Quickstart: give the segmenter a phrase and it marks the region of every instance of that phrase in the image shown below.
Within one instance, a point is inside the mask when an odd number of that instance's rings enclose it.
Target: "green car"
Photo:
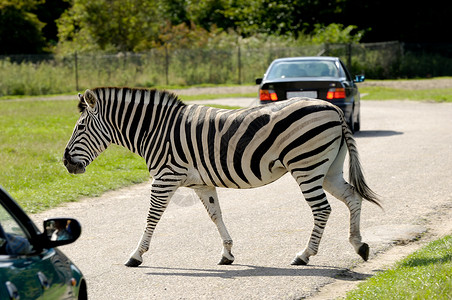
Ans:
[[[81,226],[77,220],[68,218],[58,218],[48,219],[43,222],[43,234],[7,192],[0,185],[0,299],[87,299],[87,289],[86,282],[81,272],[57,247],[74,242],[81,235]]]

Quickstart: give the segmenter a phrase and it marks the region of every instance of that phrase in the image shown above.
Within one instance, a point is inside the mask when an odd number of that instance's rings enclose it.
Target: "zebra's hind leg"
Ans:
[[[303,251],[298,253],[292,262],[292,265],[307,265],[310,257],[317,254],[320,242],[328,219],[331,212],[331,208],[322,187],[323,175],[312,175],[311,173],[310,179],[305,179],[305,181],[300,183],[299,184],[305,198],[312,211],[314,219],[314,227],[307,246]],[[300,177],[297,178],[292,171],[293,176],[299,181]]]
[[[145,230],[136,249],[134,251],[129,259],[125,264],[126,266],[131,267],[137,267],[142,264],[143,260],[142,255],[148,251],[151,239],[156,226],[167,207],[171,197],[174,193],[178,186],[173,183],[169,183],[164,180],[160,181],[155,179],[152,184],[151,191],[150,209],[149,210]]]
[[[323,185],[326,191],[327,191],[335,197],[345,203],[350,212],[350,229],[349,240],[357,253],[366,261],[368,260],[369,252],[369,248],[368,244],[362,242],[360,231],[360,220],[362,199],[356,191],[354,187],[345,181],[343,177],[343,169],[345,157],[348,149],[343,144],[337,156],[330,167],[325,177]]]
[[[357,253],[366,261],[368,260],[369,252],[369,248],[368,244],[362,242],[362,239],[360,231],[360,220],[362,199],[355,190],[353,186],[347,183],[343,178],[342,173],[334,175],[328,173],[325,179],[324,184],[325,189],[335,197],[345,203],[350,212],[350,231],[349,240]]]
[[[210,217],[217,227],[223,243],[222,257],[218,264],[221,265],[227,265],[232,264],[235,259],[231,251],[233,242],[229,234],[223,221],[221,210],[218,199],[217,193],[214,187],[203,186],[194,188],[195,191],[201,200],[205,207]]]

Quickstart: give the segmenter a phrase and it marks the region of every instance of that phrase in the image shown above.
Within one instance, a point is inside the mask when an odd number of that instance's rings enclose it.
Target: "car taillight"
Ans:
[[[341,99],[346,98],[345,88],[331,88],[333,89],[329,89],[329,90],[327,93],[327,97],[325,97],[329,100],[336,99]]]
[[[259,90],[260,100],[266,100],[277,101],[278,99],[276,92],[273,90]]]

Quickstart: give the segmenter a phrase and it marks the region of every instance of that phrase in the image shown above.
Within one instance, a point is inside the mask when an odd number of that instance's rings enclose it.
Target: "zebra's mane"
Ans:
[[[106,90],[110,89],[110,94],[113,89],[116,96],[121,89],[123,94],[123,95],[131,92],[134,96],[137,91],[145,92],[149,92],[149,99],[144,99],[150,104],[157,104],[162,102],[166,97],[166,105],[172,105],[176,106],[185,105],[178,97],[175,93],[169,91],[163,90],[140,88],[118,87],[97,87],[91,90],[97,97],[101,101],[110,101],[110,99],[105,99]],[[80,99],[78,106],[80,112],[83,112],[86,107],[86,103]],[[141,101],[141,97],[131,97],[130,99],[132,103],[136,103]]]

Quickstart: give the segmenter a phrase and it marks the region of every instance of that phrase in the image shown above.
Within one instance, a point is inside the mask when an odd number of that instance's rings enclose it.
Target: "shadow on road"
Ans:
[[[300,276],[327,277],[347,281],[352,281],[363,280],[372,276],[369,274],[358,273],[344,268],[337,268],[329,266],[308,266],[288,268],[267,267],[235,264],[231,267],[238,267],[242,269],[235,269],[231,270],[229,266],[224,266],[224,269],[202,269],[180,268],[158,267],[150,267],[142,266],[139,268],[148,268],[153,270],[146,275],[159,276],[172,276],[195,277],[214,277],[230,279],[252,277],[286,277]]]
[[[357,132],[353,135],[358,138],[364,137],[362,138],[373,137],[385,137],[397,135],[401,135],[404,133],[403,132],[388,130],[364,130]]]

